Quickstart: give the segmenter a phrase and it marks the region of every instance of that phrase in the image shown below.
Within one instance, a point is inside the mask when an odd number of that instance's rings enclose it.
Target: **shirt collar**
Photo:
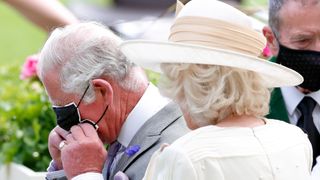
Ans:
[[[307,95],[311,97],[318,103],[316,104],[320,105],[320,90],[318,90],[318,91],[310,93],[310,94]]]
[[[124,146],[127,147],[134,136],[137,132],[143,125],[144,123],[159,111],[171,101],[167,98],[163,97],[160,93],[157,87],[156,87],[151,83],[149,83],[149,85],[143,95],[134,108],[129,114],[122,127],[120,131],[120,133],[117,140]]]
[[[318,104],[320,104],[320,90],[311,93],[306,95],[301,92],[295,87],[281,87],[281,91],[286,105],[286,108],[291,117],[292,116],[298,105],[305,96],[309,96],[313,98],[317,103]]]
[[[281,87],[281,91],[285,102],[286,108],[290,116],[292,116],[296,108],[301,101],[304,97],[304,94],[299,91],[296,87]]]

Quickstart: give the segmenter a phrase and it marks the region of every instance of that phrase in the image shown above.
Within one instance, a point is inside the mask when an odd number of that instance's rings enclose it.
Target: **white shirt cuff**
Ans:
[[[74,177],[74,178],[71,179],[73,180],[104,180],[103,177],[104,176],[100,173],[89,172],[85,173],[84,173]]]

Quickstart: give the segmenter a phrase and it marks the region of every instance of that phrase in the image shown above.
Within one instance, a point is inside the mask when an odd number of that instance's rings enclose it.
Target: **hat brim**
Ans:
[[[231,51],[216,48],[212,48],[196,45],[189,45],[180,43],[168,42],[160,42],[140,40],[125,41],[121,46],[121,50],[129,60],[144,68],[152,70],[161,73],[160,66],[161,63],[184,63],[201,64],[218,65],[239,68],[252,71],[259,73],[265,82],[266,86],[269,87],[296,86],[303,82],[303,77],[298,73],[290,69],[278,64],[259,58]]]

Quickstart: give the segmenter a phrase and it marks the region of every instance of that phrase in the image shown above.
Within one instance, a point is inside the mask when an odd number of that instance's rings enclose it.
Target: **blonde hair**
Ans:
[[[161,93],[179,103],[182,108],[188,111],[193,122],[199,126],[203,126],[211,124],[215,124],[231,115],[244,115],[265,116],[269,110],[270,90],[266,87],[258,74],[254,72],[235,68],[211,65],[195,64],[168,64],[166,63],[161,65],[163,75],[159,83]]]

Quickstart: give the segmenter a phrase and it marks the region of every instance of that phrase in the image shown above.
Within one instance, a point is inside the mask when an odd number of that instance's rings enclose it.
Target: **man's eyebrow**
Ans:
[[[312,37],[312,34],[296,34],[298,35],[294,35],[289,39],[294,40],[299,40]]]

